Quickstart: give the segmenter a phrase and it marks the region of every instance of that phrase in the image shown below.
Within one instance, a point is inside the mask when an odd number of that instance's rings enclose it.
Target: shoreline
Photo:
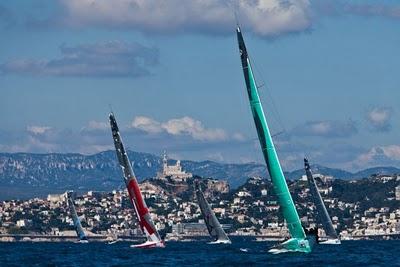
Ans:
[[[38,235],[34,236],[18,235],[0,235],[0,243],[27,242],[43,242],[60,243],[64,242],[79,243],[76,236],[54,236]],[[390,234],[388,235],[379,235],[357,236],[346,237],[341,239],[341,241],[349,241],[372,240],[400,240],[400,234]],[[253,235],[229,235],[230,237],[237,238],[241,238],[248,239],[255,242],[279,242],[284,240],[284,237],[271,236]],[[165,242],[193,242],[207,240],[210,238],[207,236],[173,236],[167,238]],[[115,241],[106,236],[89,236],[88,239],[91,242],[100,242],[105,243]],[[146,237],[119,237],[117,242],[139,242],[143,241]]]

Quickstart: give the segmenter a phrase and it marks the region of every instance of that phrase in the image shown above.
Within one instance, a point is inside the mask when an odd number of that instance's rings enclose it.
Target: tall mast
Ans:
[[[109,116],[110,124],[115,147],[118,160],[122,170],[124,179],[128,192],[131,202],[134,207],[136,215],[138,219],[141,230],[145,234],[147,238],[147,242],[141,245],[135,247],[160,247],[164,245],[151,217],[141,192],[126,151],[124,147],[117,123],[115,117],[112,112]]]
[[[307,252],[311,251],[309,244],[302,226],[297,212],[286,182],[273,142],[264,113],[258,92],[257,85],[254,76],[240,27],[238,25],[237,30],[237,36],[241,60],[250,105],[256,128],[261,147],[270,177],[272,181],[275,193],[278,197],[279,204],[288,227],[291,238],[289,243],[287,240],[285,248],[289,250]]]

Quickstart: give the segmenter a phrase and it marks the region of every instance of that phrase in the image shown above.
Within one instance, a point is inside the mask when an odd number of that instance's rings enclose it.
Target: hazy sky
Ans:
[[[89,154],[113,148],[107,117],[111,106],[117,117],[126,146],[133,150],[160,154],[165,149],[175,158],[201,160],[209,159],[224,162],[263,162],[246,95],[235,34],[234,9],[241,24],[259,83],[266,84],[259,89],[273,134],[283,132],[275,137],[279,155],[285,169],[300,168],[305,154],[314,163],[351,170],[380,165],[400,166],[400,111],[398,105],[400,98],[400,3],[396,1],[218,0],[115,0],[111,1],[75,0],[31,1],[1,1],[0,6],[0,152],[75,152]]]

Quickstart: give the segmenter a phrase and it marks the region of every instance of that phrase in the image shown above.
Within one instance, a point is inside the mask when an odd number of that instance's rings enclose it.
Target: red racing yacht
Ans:
[[[116,151],[117,157],[123,173],[125,183],[128,191],[131,202],[135,210],[136,216],[138,219],[141,230],[145,235],[148,240],[144,243],[136,245],[132,245],[131,247],[140,248],[146,248],[165,247],[164,241],[161,238],[156,228],[148,210],[148,208],[144,200],[130,162],[126,151],[122,142],[118,126],[113,113],[112,112],[109,116],[110,125],[111,127],[113,139]]]

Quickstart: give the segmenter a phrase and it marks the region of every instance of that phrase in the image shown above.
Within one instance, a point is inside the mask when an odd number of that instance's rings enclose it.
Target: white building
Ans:
[[[18,220],[16,224],[18,227],[29,227],[27,226],[31,225],[32,221],[31,220],[21,219],[22,220]]]
[[[174,181],[179,182],[183,182],[192,177],[193,175],[182,170],[182,167],[180,163],[180,160],[177,160],[175,165],[168,165],[168,159],[166,153],[164,153],[163,160],[163,167],[162,171],[156,176],[160,179],[166,179],[166,177],[171,177]]]
[[[47,197],[47,201],[55,203],[60,202],[64,202],[66,198],[66,197],[65,193],[61,194],[49,194]]]
[[[240,191],[236,194],[240,197],[251,197],[251,193],[247,191]]]
[[[302,175],[300,179],[300,181],[307,181],[307,176],[306,175]]]
[[[266,190],[268,189],[262,189],[261,192],[262,197],[263,196],[267,196],[268,191]]]
[[[396,200],[400,200],[400,185],[396,187],[395,188],[395,194]]]

